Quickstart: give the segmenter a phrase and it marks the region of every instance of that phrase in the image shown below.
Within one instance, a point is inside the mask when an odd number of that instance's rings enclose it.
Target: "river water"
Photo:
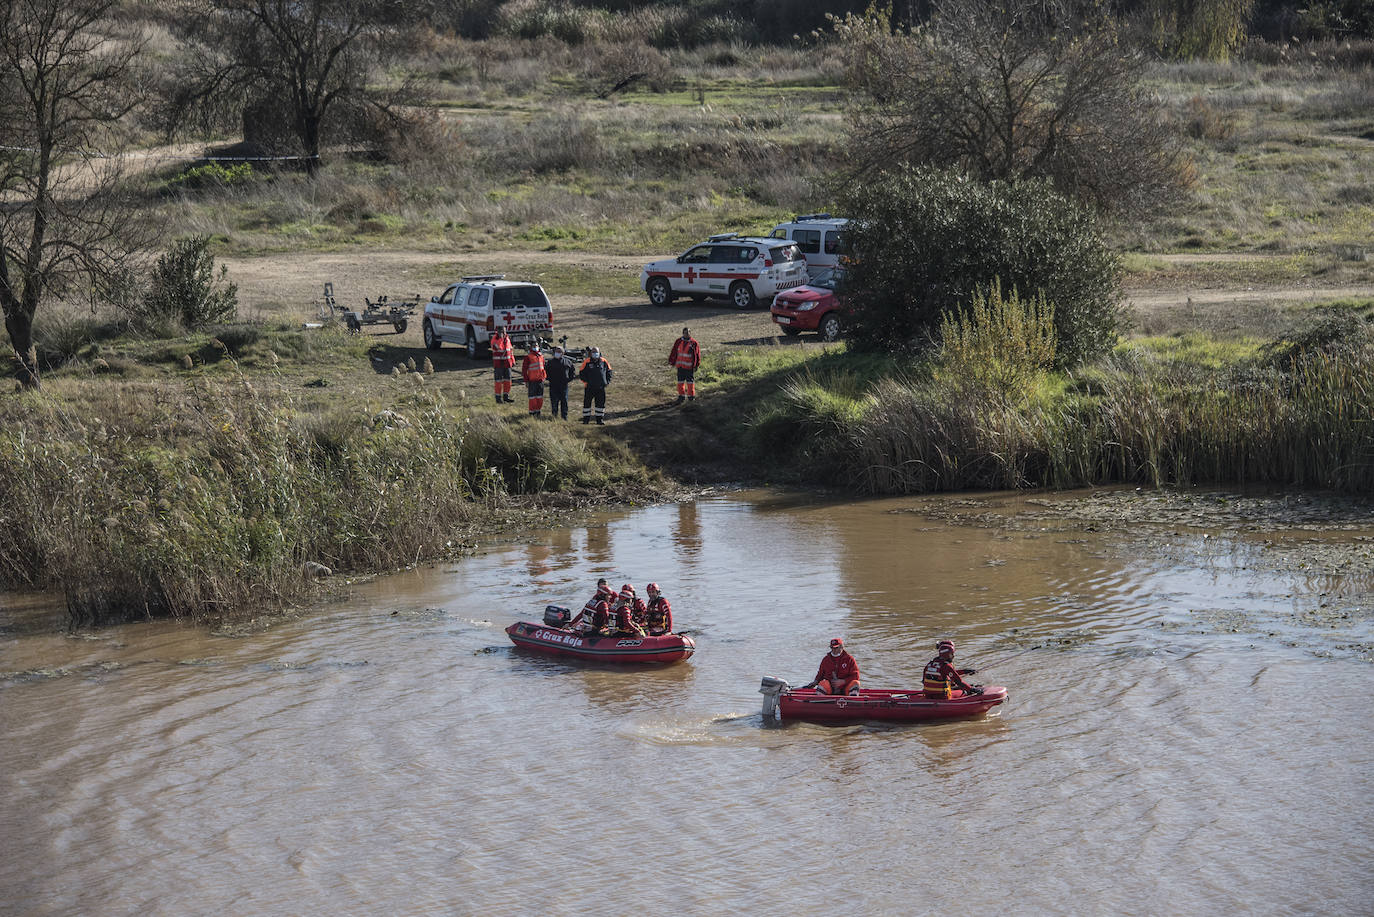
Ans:
[[[0,914],[692,914],[1374,914],[1374,757],[1371,608],[1374,525],[1367,520],[1286,532],[1260,526],[1181,527],[1158,521],[1123,528],[1045,512],[1081,497],[992,496],[844,502],[767,493],[723,493],[687,503],[590,516],[583,525],[539,531],[458,562],[357,584],[346,600],[268,627],[221,634],[159,622],[75,635],[42,632],[12,598],[0,614]],[[990,719],[922,726],[765,725],[756,688],[765,673],[805,683],[834,635],[843,635],[871,687],[915,685],[937,639],[950,636],[983,682],[1009,685],[1011,700]],[[653,670],[589,668],[514,651],[501,629],[552,601],[580,605],[598,576],[661,585],[699,650],[689,662]],[[1337,569],[1304,559],[1297,545],[1334,538],[1345,552]]]

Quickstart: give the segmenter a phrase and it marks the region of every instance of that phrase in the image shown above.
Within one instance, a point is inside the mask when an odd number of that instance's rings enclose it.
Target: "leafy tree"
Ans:
[[[891,351],[920,346],[932,336],[946,312],[962,311],[972,303],[978,290],[1003,289],[1028,299],[1042,299],[1052,312],[1058,365],[1069,366],[1102,354],[1116,343],[1120,324],[1119,260],[1101,240],[1092,210],[1057,193],[1044,181],[980,182],[955,172],[902,166],[874,178],[852,181],[839,189],[839,197],[851,220],[846,232],[852,258],[846,287],[852,313],[849,324],[852,343],[860,349]]]
[[[109,17],[120,5],[116,0],[6,0],[0,7],[0,201],[0,302],[22,385],[36,388],[41,380],[32,329],[38,307],[53,295],[97,296],[124,280],[126,264],[140,248],[143,237],[138,214],[123,191],[119,152],[125,144],[120,121],[137,103],[133,62],[139,50],[138,40],[118,35]]]
[[[169,94],[167,125],[171,133],[193,123],[203,130],[225,128],[241,117],[247,139],[255,139],[273,153],[302,155],[308,173],[318,170],[325,141],[376,140],[409,124],[403,106],[417,100],[414,84],[385,85],[386,67],[403,52],[401,27],[411,12],[404,0],[193,0],[192,13],[182,21],[182,35],[189,49],[187,71],[177,75]]]
[[[855,99],[850,118],[849,143],[855,173],[870,174],[896,163],[926,164],[960,170],[979,179],[1041,178],[1067,195],[1087,201],[1106,213],[1145,213],[1173,201],[1192,180],[1192,168],[1163,106],[1145,87],[1147,60],[1124,43],[1115,20],[1094,5],[1079,14],[1067,0],[940,0],[928,25],[912,29],[893,26],[884,12],[834,21]]]

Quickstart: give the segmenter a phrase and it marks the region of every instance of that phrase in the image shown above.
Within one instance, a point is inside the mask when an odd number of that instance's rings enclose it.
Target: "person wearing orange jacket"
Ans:
[[[510,338],[504,329],[498,329],[491,335],[490,344],[494,373],[494,385],[495,399],[497,403],[514,403],[511,394],[511,371],[515,364],[513,346]]]
[[[673,626],[670,602],[662,594],[656,583],[649,583],[645,589],[649,597],[645,611],[645,622],[647,633],[652,636],[671,634]]]
[[[694,375],[701,362],[701,352],[699,343],[691,337],[689,328],[684,327],[680,338],[675,340],[668,359],[669,365],[677,368],[677,404],[681,404],[685,400],[694,400],[696,396]]]
[[[982,694],[982,688],[965,683],[961,676],[975,673],[974,669],[958,670],[951,664],[956,650],[951,640],[941,640],[937,645],[937,656],[928,663],[923,672],[923,692],[925,697],[933,699],[949,699],[970,694]]]
[[[543,356],[537,343],[530,343],[527,354],[522,358],[521,375],[527,387],[529,415],[534,418],[540,417],[544,398],[544,382],[547,376]]]
[[[611,607],[615,631],[625,637],[637,636],[642,638],[645,634],[643,628],[635,621],[636,614],[643,606],[636,596],[632,584],[626,583],[622,587],[618,600],[613,603]]]
[[[815,681],[815,686],[818,693],[836,695],[855,695],[859,694],[860,672],[856,660],[845,651],[843,638],[831,639],[829,652],[821,661]]]

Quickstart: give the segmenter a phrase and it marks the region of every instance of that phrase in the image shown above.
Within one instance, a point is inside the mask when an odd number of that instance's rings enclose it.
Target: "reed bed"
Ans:
[[[0,583],[13,588],[60,588],[65,593],[74,625],[167,615],[198,620],[231,620],[271,611],[305,597],[316,563],[337,572],[392,569],[457,551],[466,533],[496,515],[508,495],[605,486],[620,474],[605,458],[592,455],[573,437],[531,424],[454,416],[435,395],[412,392],[378,413],[351,411],[315,414],[300,410],[279,390],[259,390],[242,378],[227,383],[199,380],[172,394],[167,385],[126,386],[116,399],[122,414],[101,403],[77,411],[40,392],[9,403],[23,418],[0,428]]]
[[[804,466],[811,477],[867,493],[917,493],[978,488],[1059,487],[1131,483],[1155,486],[1208,484],[1291,485],[1360,493],[1374,492],[1374,334],[1343,349],[1302,352],[1288,366],[1236,365],[1228,371],[1204,374],[1127,355],[1093,371],[1091,383],[1076,385],[1070,379],[1056,392],[1016,405],[965,380],[904,381],[886,378],[859,394],[844,395],[844,386],[813,387],[800,375],[760,417],[755,444],[777,464]]]

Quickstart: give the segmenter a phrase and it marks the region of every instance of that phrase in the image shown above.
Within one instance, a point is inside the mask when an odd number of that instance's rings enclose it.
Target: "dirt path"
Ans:
[[[585,268],[633,282],[647,257],[540,251],[432,252],[403,250],[281,254],[223,259],[238,290],[244,316],[295,322],[317,320],[324,281],[332,281],[338,302],[361,306],[364,295],[426,300],[463,273],[500,273],[509,268],[543,264]],[[722,302],[692,303],[683,300],[667,308],[650,307],[643,295],[607,296],[567,295],[548,285],[555,312],[555,336],[567,335],[569,346],[598,345],[618,372],[610,400],[610,411],[624,417],[665,406],[673,396],[674,377],[666,359],[673,341],[687,325],[708,354],[769,346],[824,347],[811,335],[796,339],[782,337],[765,309],[742,313]],[[1339,298],[1374,298],[1374,284],[1321,287],[1317,285],[1266,286],[1247,284],[1229,288],[1142,288],[1130,291],[1127,305],[1139,332],[1153,334],[1192,330],[1273,336],[1286,325],[1289,310],[1308,303]],[[386,326],[375,326],[363,332],[377,339],[373,369],[383,374],[412,356],[418,364],[429,355],[439,371],[433,381],[462,398],[490,398],[490,364],[485,360],[471,362],[450,346],[429,354],[423,348],[418,317],[401,336]],[[1265,255],[1173,255],[1170,260],[1263,260]]]

